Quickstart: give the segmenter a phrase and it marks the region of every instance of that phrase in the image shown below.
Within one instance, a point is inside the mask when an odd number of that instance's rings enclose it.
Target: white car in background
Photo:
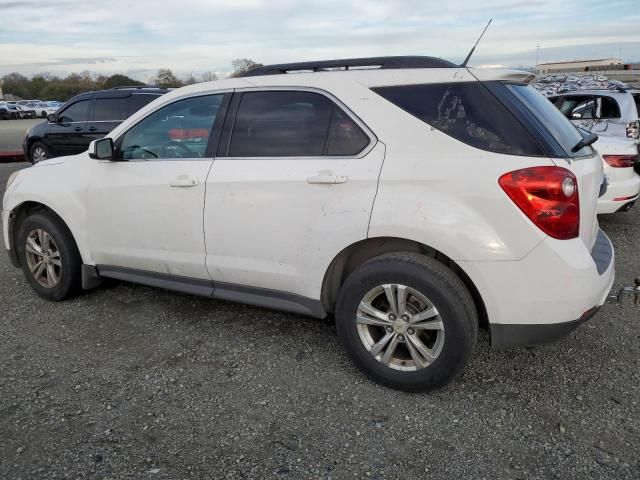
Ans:
[[[34,102],[24,105],[28,108],[35,111],[36,117],[47,118],[48,115],[55,113],[58,109],[58,107],[54,107],[44,102]]]
[[[598,200],[598,214],[606,214],[618,212],[625,212],[631,209],[640,194],[640,177],[633,168],[638,161],[638,147],[635,142],[619,137],[601,135],[594,146],[603,158],[603,163],[607,186],[606,192]]]

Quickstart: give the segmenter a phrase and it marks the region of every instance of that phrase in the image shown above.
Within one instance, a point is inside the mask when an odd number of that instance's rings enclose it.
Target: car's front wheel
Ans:
[[[81,258],[74,240],[68,229],[58,217],[50,213],[44,211],[28,215],[19,225],[16,237],[16,244],[25,276],[32,287],[41,297],[56,301],[63,300],[71,297],[81,290]]]
[[[44,160],[51,158],[51,156],[48,150],[43,143],[39,142],[35,142],[29,149],[29,159],[32,164],[35,164]]]
[[[383,255],[373,258],[354,271],[346,280],[340,291],[336,308],[336,319],[338,332],[345,349],[356,365],[375,381],[395,389],[414,392],[428,391],[446,384],[462,370],[470,358],[475,346],[478,328],[478,319],[473,299],[460,279],[450,269],[428,256],[404,252]]]

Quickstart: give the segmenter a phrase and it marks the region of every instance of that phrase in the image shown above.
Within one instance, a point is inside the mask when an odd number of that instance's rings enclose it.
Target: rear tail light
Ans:
[[[580,216],[580,209],[578,187],[575,175],[570,171],[564,168],[552,166],[541,166],[518,170],[502,175],[499,179],[500,186],[511,199],[536,226],[551,237],[562,240],[575,238],[579,236]]]
[[[640,121],[635,121],[628,123],[626,126],[626,134],[628,138],[635,139],[635,140],[640,139]]]
[[[603,155],[604,160],[613,168],[629,168],[633,167],[638,159],[638,155]]]

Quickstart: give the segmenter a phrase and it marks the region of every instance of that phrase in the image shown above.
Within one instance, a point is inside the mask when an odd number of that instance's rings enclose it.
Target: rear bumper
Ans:
[[[594,307],[586,312],[580,319],[562,323],[550,324],[517,325],[505,324],[495,324],[491,325],[491,343],[492,347],[500,349],[514,347],[539,345],[551,343],[566,336],[591,318],[599,311],[600,307]]]
[[[606,194],[602,197],[598,199],[597,210],[597,214],[608,214],[617,212],[622,207],[627,204],[636,201],[640,192],[640,176],[633,174],[631,178],[620,181],[616,180],[611,182],[608,187]]]
[[[459,262],[461,266],[476,286],[484,302],[489,320],[492,346],[500,348],[545,343],[564,336],[593,315],[605,302],[613,284],[615,275],[613,246],[607,236],[601,230],[591,252],[580,239],[562,241],[548,238],[524,258],[518,261],[498,262]]]

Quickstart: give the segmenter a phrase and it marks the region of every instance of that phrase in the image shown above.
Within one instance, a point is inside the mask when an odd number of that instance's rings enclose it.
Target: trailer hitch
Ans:
[[[635,286],[627,286],[620,289],[617,294],[610,294],[608,297],[608,301],[612,303],[620,303],[623,296],[629,295],[633,295],[634,299],[633,301],[634,305],[640,306],[640,278],[637,278],[634,280]]]

